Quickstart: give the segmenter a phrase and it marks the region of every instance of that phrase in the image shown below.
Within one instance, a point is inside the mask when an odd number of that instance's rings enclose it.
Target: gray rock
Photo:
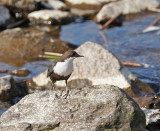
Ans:
[[[116,17],[117,15],[121,13],[122,14],[127,14],[136,13],[141,11],[145,9],[151,8],[155,8],[159,6],[159,2],[155,0],[133,0],[135,1],[131,0],[123,0],[119,1],[107,4],[104,6],[103,7],[96,16],[97,23],[98,22],[99,22],[112,18]]]
[[[91,42],[87,42],[82,45],[76,49],[76,51],[84,56],[83,58],[75,59],[74,62],[74,70],[71,76],[68,81],[68,85],[72,88],[89,86],[93,85],[106,84],[117,86],[123,89],[127,90],[128,93],[132,96],[138,95],[139,91],[152,92],[153,92],[149,85],[142,82],[131,73],[127,68],[123,66],[117,58],[110,52],[99,45]],[[30,89],[42,89],[47,88],[47,85],[50,85],[50,79],[46,77],[47,75],[47,71],[46,71],[35,77],[31,80],[28,83]],[[63,81],[58,81],[54,84],[59,87],[65,87],[65,82]],[[132,93],[135,91],[137,93]]]
[[[72,48],[71,44],[66,43],[61,41],[58,41],[52,38],[49,33],[46,32],[35,28],[22,28],[24,29],[18,28],[13,28],[15,29],[11,29],[0,32],[0,58],[1,56],[4,60],[6,58],[7,60],[12,59],[13,62],[13,59],[24,60],[32,60],[36,58],[37,60],[38,56],[43,52],[41,51],[51,51],[59,53],[62,53]]]
[[[62,23],[60,24],[67,23],[73,21],[73,17],[72,16],[69,12],[57,10],[49,10],[45,9],[47,10],[41,10],[32,12],[28,14],[28,17],[30,20],[31,21],[34,23],[38,23],[51,24],[55,24]]]
[[[9,100],[17,95],[18,95],[18,89],[14,80],[9,74],[8,76],[0,77],[0,100],[7,101]]]
[[[85,131],[89,130],[89,131],[111,130],[122,130],[145,131],[145,116],[143,112],[135,102],[122,90],[116,87],[105,85],[101,85],[97,86],[78,89],[72,89],[69,99],[60,98],[56,98],[54,93],[60,94],[60,91],[46,91],[34,93],[26,96],[18,103],[10,108],[4,113],[2,115],[0,119],[0,129],[3,130],[7,129],[8,131],[21,130],[19,129],[26,131],[31,128],[36,131],[41,130],[51,130],[55,129],[57,131],[70,131],[74,130],[81,131]]]
[[[9,18],[11,17],[8,9],[0,4],[0,26],[2,26],[6,24],[7,20],[11,19]]]
[[[160,125],[159,127],[160,123],[160,110],[158,109],[148,109],[142,108],[143,112],[144,111],[146,118],[146,128],[150,131],[156,131],[160,130]]]

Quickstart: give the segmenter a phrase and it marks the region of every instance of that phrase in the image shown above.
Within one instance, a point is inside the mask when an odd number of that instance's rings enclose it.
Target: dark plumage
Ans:
[[[68,50],[70,51],[65,52],[60,58],[55,60],[50,64],[48,68],[47,77],[51,77],[50,78],[52,82],[53,85],[56,81],[63,80],[65,80],[66,84],[66,90],[67,92],[66,95],[67,98],[69,91],[67,87],[67,81],[71,74],[73,69],[73,62],[74,58],[79,57],[84,57],[82,56],[81,56],[74,51],[72,50]]]

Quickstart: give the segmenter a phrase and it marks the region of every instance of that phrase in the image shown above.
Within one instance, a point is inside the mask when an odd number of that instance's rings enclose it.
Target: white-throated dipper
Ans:
[[[66,86],[66,92],[65,96],[67,96],[64,98],[68,98],[67,97],[69,93],[69,90],[67,85],[67,81],[69,78],[73,70],[73,60],[78,57],[84,57],[80,55],[79,54],[72,50],[70,50],[66,52],[58,59],[55,59],[49,66],[48,68],[47,77],[51,77],[49,78],[51,79],[53,86],[56,81],[65,80]]]

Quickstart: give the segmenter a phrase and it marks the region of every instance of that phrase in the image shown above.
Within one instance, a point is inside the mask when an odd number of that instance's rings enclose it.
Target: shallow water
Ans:
[[[160,32],[158,31],[151,32],[145,33],[141,33],[144,28],[154,21],[158,15],[159,14],[155,13],[150,14],[144,14],[128,16],[122,27],[116,27],[108,29],[104,29],[103,32],[105,34],[108,45],[104,44],[104,41],[98,30],[98,25],[94,22],[90,20],[83,20],[83,18],[79,18],[74,22],[70,24],[62,26],[59,36],[61,40],[72,43],[76,45],[80,45],[87,41],[95,42],[100,44],[109,50],[113,53],[122,61],[134,62],[141,63],[149,64],[151,66],[148,68],[129,68],[135,75],[143,81],[157,86],[152,87],[156,87],[157,92],[160,88],[160,66],[159,68],[160,62]],[[6,62],[0,62],[0,70],[5,70],[3,69],[11,70],[19,68],[26,68],[32,72],[29,76],[25,77],[13,77],[16,79],[28,79],[36,75],[45,70],[50,62],[48,61],[41,61],[27,62],[24,64],[12,62],[4,61]],[[0,74],[1,77],[7,74]]]
[[[102,44],[106,49],[106,47],[122,61],[134,62],[148,64],[151,66],[148,68],[129,68],[134,74],[144,82],[153,84],[156,89],[154,90],[158,91],[158,86],[160,90],[160,35],[160,31],[155,31],[146,33],[142,33],[143,28],[144,29],[155,20],[158,16],[158,14],[154,13],[150,14],[148,14],[132,15],[125,19],[128,20],[122,24],[124,25],[120,27],[116,27],[109,29],[102,30],[105,35],[107,40],[107,45],[104,44],[104,41],[98,31],[98,27],[97,24],[92,21],[88,20],[83,23],[73,23],[62,27],[61,35],[60,39],[69,42],[73,43],[77,45],[80,45],[86,41],[90,41]],[[69,33],[64,33],[67,32]]]

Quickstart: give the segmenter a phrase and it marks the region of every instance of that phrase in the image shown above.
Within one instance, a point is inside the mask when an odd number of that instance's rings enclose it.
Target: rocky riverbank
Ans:
[[[35,130],[84,130],[141,130],[145,130],[145,128],[150,131],[159,130],[160,110],[155,108],[160,108],[160,98],[155,89],[135,76],[132,72],[128,70],[112,52],[100,46],[101,41],[96,43],[92,42],[84,42],[79,48],[73,44],[62,40],[60,30],[64,28],[61,26],[70,23],[79,23],[84,20],[92,20],[97,24],[96,28],[101,29],[106,27],[102,24],[112,21],[117,26],[123,24],[125,15],[137,13],[142,11],[155,9],[159,7],[159,2],[155,0],[100,0],[90,0],[88,1],[81,0],[0,0],[0,61],[7,63],[15,64],[21,66],[29,61],[44,60],[38,57],[47,52],[63,53],[70,49],[77,49],[75,50],[86,57],[74,61],[74,71],[69,80],[68,85],[71,89],[70,97],[67,100],[60,96],[65,86],[64,81],[56,82],[57,90],[52,92],[50,81],[46,76],[46,71],[35,73],[36,67],[31,70],[24,68],[20,68],[16,70],[0,69],[0,73],[8,74],[0,77],[0,131]],[[73,34],[69,34],[69,30],[65,29],[68,34],[70,40],[76,35],[80,35],[81,31],[76,34],[72,27]],[[123,48],[127,42],[125,40],[121,43]],[[127,23],[127,27],[132,26],[137,27]],[[133,34],[122,35],[126,37]],[[117,44],[112,37],[113,43]],[[121,54],[130,53],[126,51]],[[150,40],[150,44],[155,42]],[[156,50],[148,49],[153,52]],[[91,35],[83,33],[85,38],[85,35]],[[136,51],[138,49],[131,47]],[[103,36],[105,32],[101,32]],[[44,64],[45,70],[47,66]],[[85,30],[90,30],[90,27]],[[156,48],[157,52],[160,49]],[[18,76],[22,79],[17,79]]]

